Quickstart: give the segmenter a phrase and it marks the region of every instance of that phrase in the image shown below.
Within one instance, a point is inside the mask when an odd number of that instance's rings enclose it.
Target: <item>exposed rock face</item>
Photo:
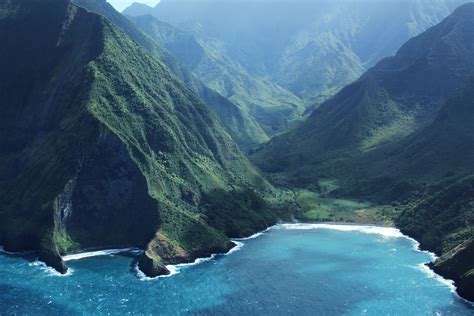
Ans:
[[[56,231],[66,231],[66,227],[67,223],[71,217],[73,211],[72,200],[72,196],[76,183],[76,179],[71,179],[66,185],[63,192],[54,200],[53,209],[54,207],[54,222]]]
[[[0,1],[0,70],[0,211],[0,244],[10,251],[37,250],[41,259],[62,273],[67,271],[60,255],[87,249],[134,247],[148,250],[141,260],[143,266],[149,265],[150,275],[166,273],[166,264],[184,261],[229,249],[231,244],[228,236],[207,219],[207,214],[219,200],[204,205],[201,198],[205,193],[223,189],[234,200],[242,199],[238,192],[249,190],[258,198],[270,196],[274,190],[248,162],[215,115],[194,92],[187,88],[148,50],[139,45],[105,18],[77,6],[66,0],[9,1],[6,7]],[[277,216],[267,207],[256,211],[246,208],[232,209],[238,217],[259,220],[260,212],[272,220]],[[153,238],[158,230],[165,237]]]
[[[75,211],[71,214],[68,226],[68,232],[73,240],[80,244],[82,248],[94,248],[99,246],[112,248],[133,247],[144,248],[153,235],[159,224],[159,214],[157,210],[157,201],[152,199],[149,195],[146,181],[135,163],[130,159],[126,148],[115,135],[105,134],[95,141],[96,143],[89,154],[82,160],[81,169],[77,176],[76,186],[72,195],[72,204]]]
[[[68,271],[68,269],[66,265],[59,254],[57,250],[52,250],[44,249],[39,252],[39,256],[38,259],[54,269],[58,272],[62,274],[66,274]]]
[[[448,279],[454,280],[456,285],[458,294],[467,300],[474,301],[474,269],[472,265],[474,261],[474,240],[471,239],[466,241],[441,257],[436,260],[430,267],[437,273]]]
[[[139,260],[138,263],[139,268],[148,276],[153,277],[164,274],[166,275],[170,273],[164,266],[164,264],[177,264],[191,262],[199,258],[204,258],[214,254],[226,253],[236,245],[230,241],[224,245],[197,249],[191,251],[187,251],[171,240],[167,236],[161,232],[157,232],[155,236],[147,246],[146,250]]]
[[[142,255],[141,255],[137,263],[140,270],[147,276],[152,278],[157,277],[163,275],[169,275],[170,271],[166,268],[163,262],[151,251],[147,251]]]

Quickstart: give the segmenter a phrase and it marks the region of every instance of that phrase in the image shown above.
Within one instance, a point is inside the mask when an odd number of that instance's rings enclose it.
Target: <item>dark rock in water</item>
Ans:
[[[141,255],[138,261],[138,266],[139,268],[146,276],[151,277],[157,277],[161,275],[169,275],[170,271],[158,260],[159,258],[149,253],[143,253],[145,254]]]
[[[474,292],[471,290],[474,289],[474,269],[472,269],[472,264],[474,261],[474,240],[471,239],[465,242],[441,257],[429,266],[437,273],[444,277],[455,281],[455,284],[459,295],[467,300],[474,301]]]
[[[210,212],[219,201],[203,204],[199,198],[205,193],[220,190],[228,191],[228,197],[233,200],[248,199],[238,193],[247,190],[255,191],[251,199],[271,197],[274,189],[246,159],[214,113],[202,102],[197,94],[186,87],[158,59],[161,55],[139,45],[139,32],[103,1],[78,1],[95,7],[97,12],[112,17],[108,19],[77,6],[68,0],[33,0],[29,1],[0,1],[0,69],[0,199],[0,244],[15,251],[28,249],[40,252],[42,261],[64,274],[67,270],[59,255],[83,250],[125,247],[146,248],[158,231],[168,250],[157,253],[146,252],[153,264],[148,270],[150,275],[166,273],[165,264],[193,260],[195,256],[229,248],[229,236],[217,225],[228,215],[240,219],[231,225],[243,230],[263,216],[270,219],[277,217],[269,206],[261,209],[235,208],[228,214]],[[147,259],[142,259],[142,266],[146,266]]]
[[[61,257],[57,252],[47,250],[43,250],[39,252],[39,260],[43,262],[48,266],[52,267],[53,268],[58,272],[62,274],[66,274],[68,271],[68,269]]]
[[[235,244],[231,242],[225,242],[221,245],[217,245],[196,249],[192,251],[187,251],[180,246],[176,244],[161,232],[158,232],[153,239],[148,245],[145,251],[138,260],[138,267],[147,277],[156,277],[162,275],[169,275],[170,271],[165,266],[169,264],[179,264],[192,262],[199,258],[207,258],[214,254],[222,254],[227,252],[235,246]]]

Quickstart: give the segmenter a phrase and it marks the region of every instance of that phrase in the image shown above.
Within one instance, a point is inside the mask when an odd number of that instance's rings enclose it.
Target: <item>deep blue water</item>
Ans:
[[[179,269],[179,273],[171,277],[145,281],[137,278],[131,267],[132,258],[120,255],[94,257],[68,262],[73,271],[70,276],[57,276],[38,265],[22,258],[1,254],[0,259],[0,314],[47,314],[51,315],[92,314],[183,314],[238,315],[253,314],[276,315],[281,314],[314,315],[474,315],[474,307],[454,295],[449,286],[422,269],[419,265],[430,260],[430,254],[416,251],[413,242],[389,230],[380,235],[369,229],[364,232],[321,228],[291,229],[282,226],[267,232],[256,238],[243,241],[243,247],[229,255],[220,256],[200,264]],[[290,227],[310,228],[302,225]]]

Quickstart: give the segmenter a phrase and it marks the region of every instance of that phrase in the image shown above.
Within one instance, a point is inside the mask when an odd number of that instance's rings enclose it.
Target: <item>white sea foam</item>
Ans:
[[[181,269],[187,267],[195,265],[197,265],[204,262],[209,261],[215,258],[216,254],[212,254],[210,257],[202,258],[198,258],[193,261],[194,262],[189,263],[185,263],[173,265],[166,265],[166,267],[170,273],[166,275],[161,275],[153,278],[146,276],[144,272],[140,270],[138,264],[135,264],[134,269],[136,275],[140,280],[145,281],[149,281],[158,279],[163,278],[168,278],[179,273]]]
[[[114,255],[115,254],[125,253],[130,252],[128,253],[138,254],[142,252],[142,250],[135,248],[125,248],[121,249],[112,249],[104,250],[89,252],[80,253],[68,255],[62,257],[63,261],[79,260],[81,259],[98,256]]]
[[[15,252],[11,252],[4,250],[4,247],[2,246],[0,246],[0,253],[3,253],[11,255],[22,256],[34,253],[33,251],[27,251]]]
[[[437,274],[425,264],[421,263],[422,264],[417,265],[417,268],[430,278],[434,279],[443,285],[448,287],[451,291],[452,293],[456,293],[456,286],[454,285],[454,281],[447,279],[446,279],[441,276]]]
[[[223,255],[229,255],[240,250],[241,250],[241,249],[244,245],[244,243],[240,241],[236,240],[232,240],[232,241],[235,245],[235,247],[234,247],[226,253]]]
[[[307,230],[318,229],[329,229],[343,231],[355,231],[367,234],[375,234],[380,235],[386,238],[404,238],[412,242],[414,252],[415,251],[424,253],[430,256],[430,262],[434,261],[438,258],[434,253],[420,249],[420,243],[414,239],[401,233],[399,229],[388,227],[384,227],[360,225],[325,224],[313,224],[299,223],[295,224],[279,224],[272,227],[271,229]],[[449,287],[454,294],[456,289],[454,285],[454,281],[444,278],[433,271],[423,262],[416,267],[425,273],[428,277],[433,278],[440,283]]]
[[[416,240],[412,238],[405,235],[403,235],[404,237],[412,242],[413,246],[413,250],[424,253],[430,256],[431,257],[431,261],[435,261],[438,258],[435,253],[425,250],[421,250],[420,245],[420,243]]]
[[[167,278],[180,273],[181,269],[184,268],[200,264],[207,261],[213,260],[216,256],[221,255],[226,256],[240,250],[244,246],[244,242],[238,241],[243,239],[239,239],[237,240],[235,239],[231,241],[236,245],[226,253],[222,254],[213,254],[208,257],[195,259],[192,263],[185,263],[173,265],[166,265],[166,267],[171,274],[165,275],[161,275],[157,277],[153,278],[147,277],[139,268],[137,263],[133,268],[136,275],[140,280],[147,281],[153,280],[161,278]],[[257,237],[252,237],[255,238]]]
[[[46,272],[47,275],[54,276],[62,277],[69,276],[73,274],[73,269],[69,268],[68,269],[66,274],[62,274],[57,271],[54,268],[47,266],[44,262],[37,260],[30,263],[29,262],[29,266],[34,267],[39,267],[42,271]]]
[[[380,235],[384,237],[406,237],[398,229],[390,227],[369,226],[365,225],[355,225],[333,224],[329,224],[319,223],[315,224],[307,223],[293,223],[289,224],[279,224],[272,227],[271,229],[277,229],[300,230],[305,230],[326,229],[342,231],[351,232],[355,231],[367,234],[375,234]]]
[[[247,240],[254,239],[262,235],[267,232],[274,227],[278,226],[279,225],[274,225],[276,226],[269,227],[266,229],[260,232],[258,232],[248,237],[244,238],[236,238],[232,240],[234,241],[243,241]]]
[[[133,266],[133,270],[135,274],[139,279],[143,281],[151,280],[154,278],[147,277],[144,272],[139,269],[138,263],[137,263]]]

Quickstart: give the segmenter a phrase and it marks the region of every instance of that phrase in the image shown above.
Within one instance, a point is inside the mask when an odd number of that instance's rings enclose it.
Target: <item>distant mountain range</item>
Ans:
[[[436,272],[455,281],[460,295],[474,301],[474,3],[460,0],[343,1],[315,0],[284,1],[163,0],[154,8],[134,3],[122,16],[104,0],[6,0],[0,1],[0,245],[9,251],[36,250],[41,260],[64,274],[67,270],[61,256],[84,250],[135,246],[145,251],[136,262],[149,277],[169,273],[165,265],[186,262],[234,247],[230,238],[248,236],[279,221],[306,220],[303,208],[309,204],[316,213],[322,199],[351,199],[351,203],[375,208],[385,223],[394,224],[440,257],[430,265]]]
[[[394,54],[405,41],[439,22],[466,0],[413,0],[391,1],[353,0],[332,1],[328,0],[298,0],[297,5],[292,1],[232,1],[210,0],[195,1],[177,0],[163,0],[154,9],[138,3],[124,10],[124,14],[130,16],[152,15],[161,21],[166,22],[187,32],[204,48],[200,50],[204,54],[194,56],[198,74],[205,73],[206,81],[215,83],[211,87],[228,90],[236,85],[236,92],[243,88],[239,76],[244,70],[249,74],[280,86],[303,100],[307,106],[315,107],[347,84],[355,80],[366,70],[383,58]],[[239,72],[231,71],[217,71],[217,67],[229,67],[229,65],[240,65]],[[236,73],[237,78],[224,87],[225,78]],[[280,102],[267,94],[269,104]],[[228,60],[219,64],[215,59],[222,60],[223,56]],[[168,41],[181,40],[183,38],[168,38]],[[259,96],[260,88],[255,90]],[[249,102],[244,98],[241,102]]]

